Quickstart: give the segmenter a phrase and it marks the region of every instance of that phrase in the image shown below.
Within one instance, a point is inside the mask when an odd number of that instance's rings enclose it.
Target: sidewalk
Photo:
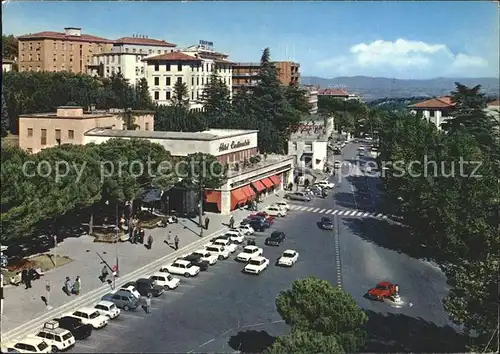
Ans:
[[[172,239],[178,234],[180,240],[179,244],[180,250],[199,239],[200,229],[196,222],[186,219],[180,219],[178,224],[172,224],[165,228],[158,228],[146,231],[146,237],[152,234],[154,241],[151,250],[146,249],[145,245],[125,243],[111,244],[93,242],[94,238],[90,236],[83,236],[76,238],[67,238],[57,246],[56,254],[69,256],[73,261],[59,268],[54,269],[48,272],[39,280],[33,281],[31,289],[25,290],[23,285],[16,287],[8,287],[4,289],[4,296],[3,313],[1,321],[3,333],[18,327],[35,318],[48,312],[41,298],[48,295],[45,289],[46,282],[50,281],[51,289],[49,303],[55,309],[78,297],[77,295],[67,296],[62,290],[63,285],[66,275],[73,281],[76,276],[80,276],[82,283],[81,296],[103,286],[99,278],[103,266],[96,252],[100,254],[111,266],[115,264],[116,254],[118,253],[120,277],[122,277],[129,273],[169,254],[176,251],[164,242],[167,238],[168,231],[171,231]],[[229,216],[210,213],[206,213],[205,217],[210,219],[208,230],[203,230],[203,237],[223,230],[227,227]],[[280,199],[275,195],[270,195],[258,206],[262,209]],[[237,210],[232,213],[237,222],[247,216],[250,212],[246,210]],[[283,196],[284,192],[279,192],[278,195]],[[49,253],[54,253],[53,248]]]

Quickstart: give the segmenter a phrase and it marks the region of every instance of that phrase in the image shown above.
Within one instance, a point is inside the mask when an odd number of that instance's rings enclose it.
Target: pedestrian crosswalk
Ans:
[[[379,213],[368,212],[356,210],[334,209],[329,209],[314,207],[312,207],[301,205],[290,204],[290,210],[315,213],[329,215],[334,215],[356,217],[366,217],[384,219],[388,219],[389,216]]]

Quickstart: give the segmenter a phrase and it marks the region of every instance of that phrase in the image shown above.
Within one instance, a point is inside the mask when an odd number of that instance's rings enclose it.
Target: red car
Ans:
[[[269,215],[268,213],[264,212],[259,212],[255,214],[250,214],[250,218],[252,218],[256,216],[265,218],[270,224],[273,224],[275,220],[275,217]]]
[[[379,300],[383,300],[385,298],[391,297],[399,292],[399,288],[398,285],[392,284],[391,282],[383,281],[384,282],[379,282],[376,287],[368,290],[368,295],[373,298],[375,298]]]

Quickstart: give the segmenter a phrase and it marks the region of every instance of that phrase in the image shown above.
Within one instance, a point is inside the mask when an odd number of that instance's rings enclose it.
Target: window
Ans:
[[[166,71],[170,71],[170,64],[166,64]]]
[[[159,100],[159,93],[160,92],[156,91],[154,93],[154,98],[155,100]]]
[[[150,48],[149,53],[150,54],[152,54],[152,50]]]
[[[29,54],[29,61],[32,61],[32,54]]]
[[[129,53],[129,48],[125,48],[125,52],[128,53]]]
[[[171,92],[166,92],[166,99],[171,99]]]
[[[166,79],[166,85],[169,86],[171,85],[171,79],[172,78],[168,77]]]
[[[55,136],[57,144],[60,145],[61,143],[61,131],[60,129],[56,129],[55,132]]]
[[[41,54],[37,53],[37,59],[35,60],[40,61],[40,55]]]
[[[156,63],[154,65],[154,71],[159,71],[159,65],[160,64]]]
[[[157,86],[159,85],[159,77],[155,77],[154,80],[154,85]]]
[[[194,99],[194,91],[192,91],[191,94],[191,99],[195,100]]]
[[[182,71],[182,64],[178,64],[177,67],[177,71]]]
[[[68,139],[74,139],[74,130],[68,130]]]
[[[431,110],[429,112],[429,117],[435,117],[435,112],[437,111]]]
[[[149,122],[145,122],[145,130],[148,131],[149,131]]]
[[[191,81],[191,85],[194,85],[194,77],[190,78],[193,79]]]
[[[28,137],[32,137],[33,135],[33,128],[27,128],[27,135]]]
[[[205,79],[203,76],[201,81],[202,85],[206,84],[205,83]]]
[[[197,77],[196,80],[196,85],[199,85],[199,77]]]
[[[47,144],[47,130],[45,129],[41,129],[41,144],[42,146]]]
[[[177,83],[183,84],[182,83],[182,77],[178,77],[177,79]]]

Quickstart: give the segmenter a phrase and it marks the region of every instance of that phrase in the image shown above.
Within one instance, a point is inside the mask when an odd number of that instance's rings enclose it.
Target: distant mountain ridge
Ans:
[[[419,96],[428,97],[447,95],[456,88],[454,82],[459,82],[467,86],[481,85],[484,92],[489,96],[498,96],[500,89],[499,78],[437,78],[420,80],[414,79],[396,79],[381,77],[353,76],[354,77],[338,77],[330,79],[313,76],[304,76],[300,78],[302,84],[318,85],[322,88],[334,88],[343,89],[350,93],[356,93],[362,96],[365,101],[370,101],[382,98],[415,97]]]

